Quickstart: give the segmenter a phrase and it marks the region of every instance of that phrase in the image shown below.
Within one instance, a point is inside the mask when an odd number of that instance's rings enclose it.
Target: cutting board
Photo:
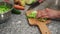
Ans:
[[[51,34],[50,30],[49,29],[46,25],[47,24],[51,23],[50,22],[50,20],[48,20],[44,22],[40,22],[39,20],[32,18],[27,18],[29,22],[30,25],[37,25],[39,27],[39,31],[40,30],[42,34]],[[26,16],[27,16],[33,11],[31,10],[30,10],[26,12]]]

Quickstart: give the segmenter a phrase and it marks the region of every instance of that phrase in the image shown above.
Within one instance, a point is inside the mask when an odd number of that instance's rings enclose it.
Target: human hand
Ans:
[[[37,13],[37,18],[41,18],[39,17],[46,18],[56,18],[58,15],[58,11],[56,10],[46,8],[45,10],[39,10]]]

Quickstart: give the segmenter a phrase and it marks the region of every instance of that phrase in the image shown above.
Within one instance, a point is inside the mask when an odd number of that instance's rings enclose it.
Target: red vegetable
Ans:
[[[14,4],[14,8],[15,8],[19,10],[24,10],[24,7],[23,6],[15,5]]]

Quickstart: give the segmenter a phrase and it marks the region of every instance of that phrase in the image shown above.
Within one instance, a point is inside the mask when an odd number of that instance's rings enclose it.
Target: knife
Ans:
[[[31,6],[27,9],[30,10],[40,5],[43,1],[40,3],[38,1],[30,5]]]

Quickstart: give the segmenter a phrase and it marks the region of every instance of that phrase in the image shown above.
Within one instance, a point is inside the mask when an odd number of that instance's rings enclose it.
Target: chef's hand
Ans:
[[[39,10],[37,14],[37,18],[41,18],[39,17],[46,18],[58,18],[58,11],[57,10],[49,9],[48,8],[44,10]]]

